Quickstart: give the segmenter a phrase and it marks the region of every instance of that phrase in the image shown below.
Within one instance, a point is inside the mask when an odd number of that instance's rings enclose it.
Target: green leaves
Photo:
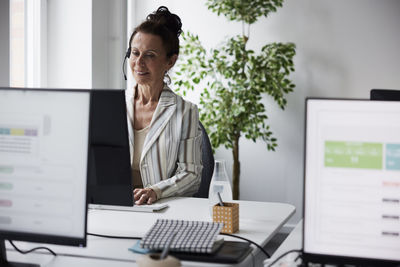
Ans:
[[[195,85],[199,84],[202,79],[208,74],[206,70],[207,66],[203,63],[206,61],[206,51],[203,47],[197,35],[192,34],[189,32],[185,33],[182,33],[183,41],[184,41],[181,47],[181,51],[176,69],[179,69],[174,73],[174,77],[176,76],[174,84],[176,85],[177,91],[179,94],[182,90],[182,94],[186,94],[186,90],[193,90]],[[199,74],[198,70],[200,69],[204,69]]]
[[[292,92],[295,86],[287,77],[294,69],[293,58],[295,55],[295,44],[291,43],[284,44],[282,43],[272,43],[266,45],[263,47],[260,55],[255,57],[250,60],[251,67],[256,75],[251,78],[257,81],[264,83],[264,90],[261,92],[271,95],[283,110],[286,104],[285,94]]]
[[[248,24],[252,24],[257,21],[259,17],[263,16],[267,17],[271,13],[276,11],[278,7],[282,7],[283,0],[207,0],[206,5],[211,11],[217,13],[218,15],[222,14],[226,16],[228,20],[244,22]]]
[[[288,76],[295,70],[293,62],[296,46],[292,43],[273,43],[265,45],[258,53],[245,47],[248,39],[245,35],[228,38],[219,46],[208,51],[202,46],[198,36],[188,32],[184,32],[180,56],[177,64],[175,74],[172,78],[174,83],[174,88],[185,95],[187,91],[197,88],[204,88],[200,96],[200,119],[207,130],[213,147],[216,148],[222,145],[229,149],[233,148],[235,140],[241,136],[254,141],[261,138],[267,145],[267,149],[274,151],[277,146],[277,140],[267,124],[268,117],[266,114],[267,110],[262,101],[264,94],[272,97],[280,108],[284,109],[287,103],[286,95],[294,90],[295,86]],[[277,8],[282,6],[283,0],[207,0],[207,7],[218,14],[224,14],[228,19],[240,21],[250,24],[254,23],[259,16],[266,16],[271,12],[275,12]]]

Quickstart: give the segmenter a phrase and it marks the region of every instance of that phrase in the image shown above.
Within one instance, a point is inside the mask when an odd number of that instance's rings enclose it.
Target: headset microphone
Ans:
[[[129,47],[126,53],[123,64],[123,69],[124,79],[127,80],[127,79],[125,71],[125,65],[126,59],[130,57],[131,49],[130,47]]]

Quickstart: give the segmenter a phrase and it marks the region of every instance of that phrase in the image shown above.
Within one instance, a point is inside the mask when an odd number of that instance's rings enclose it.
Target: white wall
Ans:
[[[242,198],[278,201],[283,201],[295,204],[298,211],[292,222],[300,218],[302,209],[304,125],[304,98],[308,96],[362,98],[369,98],[369,90],[373,88],[400,88],[400,36],[397,29],[400,24],[400,2],[395,0],[358,0],[346,1],[312,0],[302,1],[293,0],[285,2],[285,6],[269,19],[262,20],[253,28],[252,43],[256,46],[260,42],[285,41],[293,41],[297,44],[296,71],[292,77],[297,87],[288,99],[288,108],[283,112],[273,104],[269,104],[270,122],[279,142],[279,147],[276,153],[264,151],[260,143],[255,144],[242,140],[242,171]],[[248,184],[262,184],[260,187],[252,187]],[[266,98],[265,103],[271,103],[270,99]],[[259,32],[265,32],[265,34],[255,34]]]
[[[291,77],[296,85],[295,91],[288,96],[288,104],[284,112],[267,96],[264,100],[272,129],[279,142],[279,146],[276,152],[268,152],[262,141],[255,143],[241,138],[240,145],[241,175],[241,200],[272,201],[292,203],[297,207],[297,214],[290,220],[292,224],[302,217],[304,123],[304,100],[306,96],[364,98],[369,98],[369,89],[374,88],[387,88],[400,89],[400,37],[398,28],[400,24],[400,1],[394,0],[287,0],[282,8],[268,18],[261,19],[251,27],[249,47],[255,50],[270,42],[294,42],[297,46],[297,54],[295,60],[296,71]],[[223,17],[218,17],[205,7],[205,1],[184,0],[155,1],[136,0],[136,21],[142,21],[147,14],[155,10],[159,5],[164,5],[181,17],[184,29],[197,33],[205,46],[210,47],[222,41],[223,37],[241,33],[241,24],[233,22],[229,22]],[[216,158],[226,158],[229,167],[232,161],[231,152],[224,149],[217,149]],[[191,101],[198,103],[193,95]]]
[[[127,2],[123,0],[50,0],[47,7],[47,44],[48,48],[47,61],[48,76],[47,87],[76,88],[125,88],[122,72],[122,63],[126,44],[126,8]]]
[[[47,68],[48,72],[47,79],[47,83],[48,87],[61,88],[92,88],[92,0],[52,0],[47,2],[47,46],[48,50],[47,59]]]
[[[126,0],[115,0],[111,1],[107,0],[94,0],[92,3],[92,61],[92,88],[125,88],[126,84],[123,77],[122,68],[122,64],[126,48],[126,27],[127,13],[126,8],[127,4]]]
[[[10,26],[10,20],[9,11],[10,9],[9,0],[0,1],[0,86],[9,86],[10,82],[10,54],[9,50],[10,38],[9,30]]]

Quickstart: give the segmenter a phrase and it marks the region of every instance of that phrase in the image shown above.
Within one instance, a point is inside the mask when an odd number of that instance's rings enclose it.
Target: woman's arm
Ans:
[[[202,138],[202,133],[199,124],[199,116],[197,106],[190,103],[190,106],[185,113],[182,118],[181,137],[179,142],[177,162],[177,167],[175,175],[150,187],[156,194],[158,199],[173,196],[191,196],[198,191],[200,185],[202,168],[202,154],[201,150]]]

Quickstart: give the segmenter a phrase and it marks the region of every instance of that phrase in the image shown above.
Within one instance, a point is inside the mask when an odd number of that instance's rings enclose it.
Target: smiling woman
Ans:
[[[131,54],[129,62],[134,78],[139,85],[155,88],[163,88],[163,79],[166,73],[174,64],[177,58],[177,54],[167,57],[166,52],[163,46],[162,40],[159,36],[147,33],[138,32],[133,39],[131,43]]]
[[[129,63],[136,85],[127,90],[127,111],[130,122],[128,126],[131,145],[132,176],[134,188],[134,198],[136,204],[151,204],[161,198],[172,196],[191,196],[196,193],[199,187],[202,168],[201,157],[201,146],[202,138],[199,123],[197,106],[176,95],[167,85],[169,78],[167,73],[174,66],[179,54],[179,37],[182,25],[180,18],[162,6],[148,16],[145,21],[135,28],[130,38],[128,51]]]

